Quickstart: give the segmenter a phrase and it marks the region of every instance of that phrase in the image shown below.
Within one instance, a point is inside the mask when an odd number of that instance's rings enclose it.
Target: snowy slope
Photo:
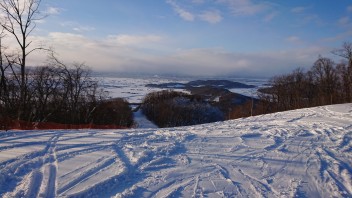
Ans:
[[[141,109],[139,109],[139,110],[133,113],[134,120],[135,124],[134,128],[150,128],[148,129],[154,128],[158,128],[158,126],[154,124],[154,123],[147,119],[145,115],[143,114]]]
[[[352,104],[345,104],[292,111],[224,122],[188,127],[165,129],[104,130],[7,132],[0,133],[0,197],[152,197],[352,197]]]

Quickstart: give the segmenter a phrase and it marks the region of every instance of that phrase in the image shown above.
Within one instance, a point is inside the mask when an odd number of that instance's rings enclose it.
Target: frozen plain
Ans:
[[[344,104],[291,111],[223,122],[178,128],[154,129],[106,130],[17,131],[0,132],[0,197],[352,197],[352,104]]]
[[[111,77],[102,76],[94,78],[100,82],[100,86],[108,93],[108,97],[113,98],[117,97],[126,99],[131,103],[140,103],[143,99],[148,93],[163,90],[167,90],[165,89],[148,87],[144,86],[148,84],[175,83],[186,83],[193,80],[200,80],[197,78],[175,77],[155,76],[141,77],[139,76],[134,78],[132,77]],[[261,78],[221,78],[219,79],[224,79],[242,83],[257,86],[256,88],[252,88],[248,89],[240,88],[230,89],[229,91],[236,93],[242,94],[248,96],[256,96],[257,89],[262,87],[266,87],[269,79]],[[184,89],[175,89],[175,91],[180,91],[188,93],[190,92]],[[207,80],[212,79],[212,78],[204,78]],[[218,78],[213,78],[219,80]]]

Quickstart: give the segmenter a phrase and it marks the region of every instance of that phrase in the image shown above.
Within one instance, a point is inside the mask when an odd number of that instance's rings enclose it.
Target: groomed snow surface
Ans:
[[[224,122],[187,127],[163,129],[50,131],[16,131],[0,133],[0,197],[352,197],[352,104],[345,104],[284,112]]]

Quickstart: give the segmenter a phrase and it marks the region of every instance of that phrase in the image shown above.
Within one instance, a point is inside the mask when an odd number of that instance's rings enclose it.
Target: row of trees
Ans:
[[[127,101],[120,99],[112,101],[106,101],[106,93],[102,90],[98,89],[98,83],[91,76],[90,70],[83,64],[74,64],[70,66],[64,64],[55,57],[53,51],[42,47],[34,46],[30,36],[36,28],[36,22],[46,17],[40,10],[41,4],[41,0],[2,0],[0,3],[0,107],[0,124],[4,125],[4,120],[17,120],[31,122],[52,122],[66,124],[85,124],[89,123],[98,124],[112,124],[130,127],[133,123],[132,113]],[[27,67],[29,55],[37,51],[49,53],[49,60],[45,67]],[[9,49],[5,42],[13,39],[17,45],[17,50]]]
[[[1,27],[0,36],[0,55],[1,85],[2,90],[1,94],[5,95],[12,85],[12,89],[16,89],[16,96],[11,96],[19,99],[19,103],[16,103],[18,110],[16,111],[18,119],[24,118],[26,117],[25,112],[28,107],[26,104],[29,97],[28,86],[27,59],[30,54],[38,50],[45,50],[40,47],[32,47],[32,42],[28,39],[36,27],[36,22],[44,18],[45,17],[40,11],[41,0],[4,0],[0,2],[0,23]],[[14,39],[17,44],[17,52],[11,52],[9,53],[5,51],[6,47],[3,43],[4,38],[10,39],[7,37]],[[6,106],[10,105],[6,99],[2,101],[2,105]],[[12,75],[13,80],[7,80],[7,75]],[[7,73],[8,69],[11,71]]]
[[[272,87],[261,91],[265,94],[260,94],[260,98],[271,108],[267,108],[267,111],[271,112],[276,111],[282,111],[308,107],[341,103],[352,102],[352,43],[345,42],[341,49],[335,50],[332,53],[345,59],[337,64],[329,58],[319,56],[319,57],[314,63],[310,70],[306,72],[303,69],[299,68],[295,70],[290,74],[273,77],[271,80]]]
[[[54,121],[66,122],[60,119],[66,119],[72,124],[81,122],[84,114],[90,114],[89,109],[87,104],[93,105],[96,101],[95,96],[97,92],[97,83],[89,78],[89,71],[82,65],[76,64],[71,68],[61,64],[47,66],[34,68],[26,71],[24,87],[22,89],[22,82],[18,77],[16,72],[10,73],[6,73],[1,78],[2,82],[0,89],[1,113],[3,117],[27,121],[37,121],[39,122]],[[61,114],[61,116],[56,116]]]
[[[334,50],[332,53],[344,59],[340,63],[335,63],[332,59],[319,56],[311,68],[307,71],[299,68],[288,74],[273,77],[270,81],[271,87],[259,91],[258,99],[242,98],[243,102],[234,104],[233,101],[238,101],[241,97],[228,94],[221,96],[218,102],[212,104],[203,101],[201,97],[178,92],[169,91],[155,92],[147,95],[144,100],[142,108],[143,112],[148,118],[161,127],[168,127],[188,125],[219,121],[225,118],[232,119],[282,111],[325,105],[352,102],[352,43],[345,42],[341,49]]]
[[[6,73],[1,77],[0,92],[0,118],[13,120],[14,119],[31,122],[50,122],[66,124],[101,124],[103,125],[112,124],[129,127],[133,124],[133,119],[132,112],[127,101],[121,99],[107,100],[107,94],[103,90],[98,88],[98,82],[91,77],[90,71],[84,64],[75,64],[68,66],[55,59],[47,66],[32,68],[27,71],[25,77],[26,81],[25,85],[25,89],[21,89],[20,81],[11,73]]]
[[[167,127],[184,126],[191,125],[214,122],[224,120],[224,116],[222,112],[218,108],[213,106],[207,102],[204,102],[201,98],[197,96],[175,91],[166,90],[164,91],[148,93],[144,99],[141,107],[142,111],[146,117],[160,127]]]

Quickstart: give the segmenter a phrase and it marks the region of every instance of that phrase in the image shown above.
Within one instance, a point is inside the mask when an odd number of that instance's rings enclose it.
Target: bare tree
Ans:
[[[47,121],[48,117],[54,113],[59,108],[60,100],[58,97],[60,97],[59,90],[62,83],[60,76],[60,72],[59,68],[46,66],[47,67],[39,67],[34,70],[33,77],[33,84],[31,92],[33,92],[33,98],[35,101],[33,106],[35,110],[33,113],[34,121],[44,122]]]
[[[9,33],[14,36],[21,50],[21,53],[18,58],[18,63],[21,67],[21,74],[22,84],[24,81],[26,63],[27,56],[38,48],[29,49],[32,42],[27,40],[29,36],[36,27],[36,21],[43,19],[44,16],[40,13],[39,8],[42,0],[4,0],[0,2],[0,11],[4,14],[3,18],[1,22],[1,26]]]
[[[347,59],[348,63],[348,67],[352,67],[352,43],[350,42],[344,42],[344,43],[341,49],[336,49],[331,52],[336,55],[344,58]]]
[[[315,76],[315,83],[320,86],[318,86],[319,92],[321,100],[321,104],[333,104],[333,96],[336,95],[335,93],[337,89],[337,85],[338,79],[335,68],[334,69],[335,63],[330,59],[319,56],[318,60],[315,62],[312,68],[313,75]]]
[[[347,102],[352,102],[352,92],[351,94],[352,86],[352,43],[350,42],[345,42],[342,47],[343,48],[337,49],[332,51],[332,53],[345,59],[346,59],[347,63],[342,63],[338,65],[337,69],[340,76],[340,80],[344,90],[344,100]]]
[[[20,68],[20,76],[21,77],[17,78],[20,88],[20,98],[21,102],[20,109],[18,117],[21,118],[22,110],[25,109],[26,91],[26,72],[27,56],[34,51],[41,48],[31,48],[30,46],[32,42],[28,40],[30,35],[36,27],[36,22],[44,17],[40,12],[39,8],[42,0],[1,0],[0,5],[1,19],[0,24],[4,30],[14,37],[20,49],[20,53],[12,60],[8,61],[11,67],[17,64]],[[12,70],[14,72],[13,67]]]
[[[3,53],[3,45],[2,41],[4,37],[4,33],[3,29],[0,33],[0,100],[1,102],[1,98],[2,94],[6,91],[6,85],[5,76],[6,78],[5,74],[6,66],[4,65],[3,56],[4,58]]]

